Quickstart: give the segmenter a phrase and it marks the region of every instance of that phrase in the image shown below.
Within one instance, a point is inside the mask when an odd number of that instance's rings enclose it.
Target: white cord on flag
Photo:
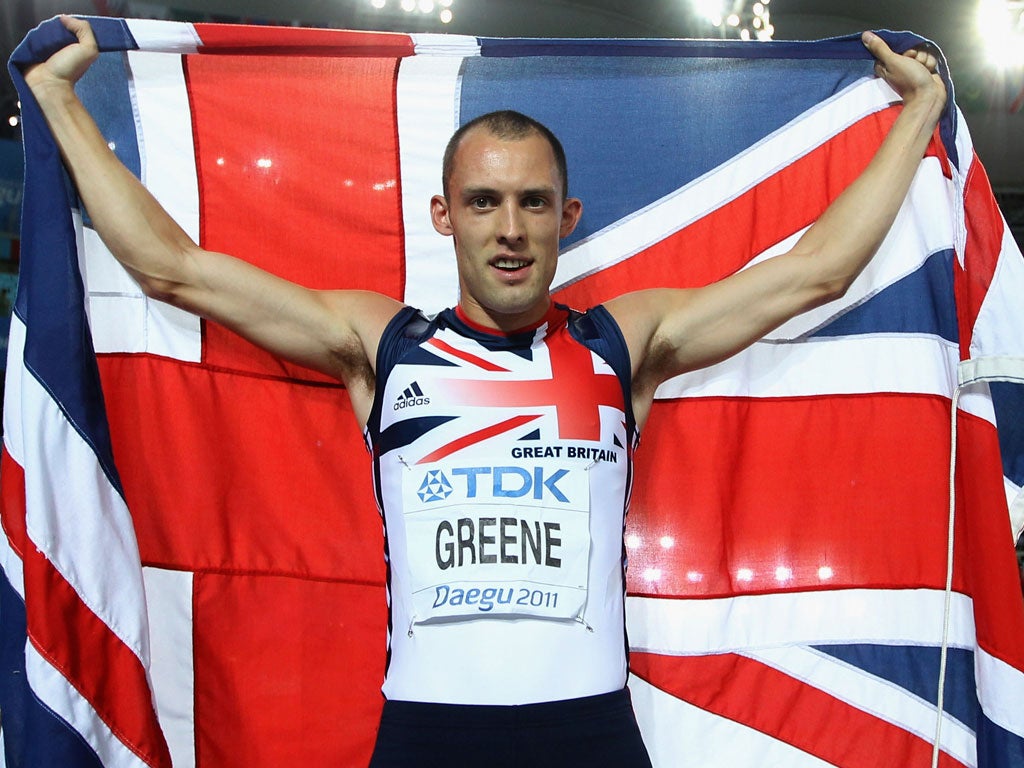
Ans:
[[[958,403],[963,384],[958,384],[953,391],[951,410],[951,440],[949,474],[949,496],[946,573],[942,636],[940,652],[940,660],[936,709],[936,727],[932,753],[931,768],[938,768],[939,760],[944,708],[944,690],[947,664],[949,629],[950,629],[954,557],[955,495],[955,472],[957,452],[957,425]]]
[[[957,426],[958,404],[962,389],[968,385],[984,381],[999,381],[1024,384],[1024,359],[1017,357],[993,357],[963,360],[958,367],[958,383],[953,392],[951,404],[951,440],[949,474],[949,497],[946,574],[942,640],[940,650],[940,661],[936,707],[937,719],[932,753],[931,768],[938,768],[944,710],[944,691],[947,665],[949,633],[951,623],[955,532],[955,472],[957,453]]]

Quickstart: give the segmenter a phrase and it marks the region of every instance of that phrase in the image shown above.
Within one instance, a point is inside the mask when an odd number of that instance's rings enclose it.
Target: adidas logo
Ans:
[[[430,398],[426,397],[417,382],[413,381],[398,397],[394,405],[394,410],[398,410],[409,407],[429,404]]]

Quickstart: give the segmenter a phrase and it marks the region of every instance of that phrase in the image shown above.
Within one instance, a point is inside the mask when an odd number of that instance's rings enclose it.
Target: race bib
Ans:
[[[494,616],[526,616],[570,620],[581,616],[586,603],[590,542],[589,518],[590,498],[588,472],[580,465],[537,462],[536,466],[466,466],[448,461],[411,469],[403,479],[404,514],[415,623]]]

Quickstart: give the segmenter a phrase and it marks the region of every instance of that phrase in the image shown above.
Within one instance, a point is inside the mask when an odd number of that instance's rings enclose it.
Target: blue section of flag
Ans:
[[[499,109],[515,109],[538,119],[560,136],[573,137],[566,147],[570,193],[584,201],[584,215],[575,232],[562,243],[565,248],[646,207],[733,158],[815,105],[871,73],[872,66],[868,60],[851,60],[840,67],[833,61],[773,59],[725,60],[692,56],[677,58],[653,57],[585,57],[482,58],[466,60],[461,87],[460,119],[463,124],[480,114]],[[724,93],[737,108],[733,110],[709,109],[710,104],[721,103]]]
[[[990,386],[995,413],[1004,474],[1018,486],[1024,486],[1024,385],[1005,382],[992,382]]]
[[[958,344],[959,336],[953,290],[953,250],[943,250],[932,255],[916,270],[811,334],[811,336],[845,336],[874,333],[897,333],[934,335]]]
[[[0,624],[3,628],[0,638],[0,706],[4,751],[8,768],[31,768],[37,766],[60,766],[64,768],[103,768],[97,755],[79,734],[40,701],[30,687],[26,671],[25,649],[26,643],[26,620],[25,605],[4,574],[0,579]]]
[[[17,65],[44,57],[46,51],[67,44],[72,37],[57,19],[42,24],[12,55],[10,70],[21,99],[26,159],[23,212],[21,273],[15,311],[26,326],[24,364],[95,453],[100,464],[114,488],[123,495],[114,461],[94,350],[85,310],[84,289],[79,267],[68,192],[61,180],[65,178],[59,153],[38,106],[24,82]],[[130,39],[123,21],[99,20],[94,30],[101,50],[123,48]]]
[[[682,58],[688,57],[742,59],[798,59],[863,60],[871,58],[857,36],[847,36],[825,41],[779,41],[751,43],[738,40],[642,39],[506,38],[478,38],[482,57],[587,56],[594,57],[621,56],[663,57]],[[919,40],[918,36],[908,35],[915,40]]]
[[[1024,739],[994,723],[982,714],[976,731],[977,765],[996,768],[1024,768]]]
[[[818,650],[877,677],[895,684],[934,705],[937,701],[940,649],[936,647],[857,644],[851,645],[815,646]],[[974,654],[966,649],[948,648],[947,653],[947,664],[944,699],[944,708],[946,712],[972,729],[977,728],[978,712],[975,691]]]

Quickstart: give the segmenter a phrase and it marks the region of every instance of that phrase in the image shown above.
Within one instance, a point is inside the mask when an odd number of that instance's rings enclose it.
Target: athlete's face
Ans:
[[[574,231],[583,207],[578,199],[563,199],[562,183],[551,147],[541,135],[532,133],[521,139],[505,140],[496,137],[485,128],[478,128],[465,135],[456,152],[449,184],[449,199],[436,195],[431,202],[432,221],[437,232],[454,237],[460,285],[460,305],[470,319],[485,326],[509,330],[526,326],[540,320],[550,305],[549,292],[557,263],[559,240]]]

